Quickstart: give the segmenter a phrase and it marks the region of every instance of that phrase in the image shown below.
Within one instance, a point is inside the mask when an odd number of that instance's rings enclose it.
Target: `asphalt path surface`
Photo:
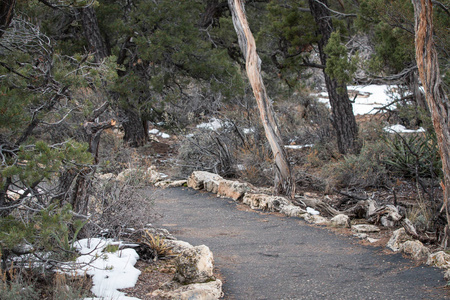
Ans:
[[[177,238],[195,245],[205,244],[212,250],[216,266],[224,282],[223,288],[226,299],[244,300],[249,299],[390,299],[448,299],[450,294],[444,287],[446,283],[441,270],[423,265],[418,265],[398,254],[387,254],[384,248],[361,245],[355,237],[344,235],[339,235],[325,228],[309,225],[299,218],[290,218],[275,214],[250,210],[245,206],[229,199],[219,198],[215,195],[186,188],[149,189],[145,192],[155,201],[155,211],[162,216],[153,225],[166,228]]]

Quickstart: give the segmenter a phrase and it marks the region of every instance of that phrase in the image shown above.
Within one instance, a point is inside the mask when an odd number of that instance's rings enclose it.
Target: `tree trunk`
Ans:
[[[357,140],[358,130],[351,103],[348,96],[347,87],[339,84],[335,79],[332,79],[324,70],[324,76],[329,97],[332,114],[332,123],[336,133],[338,147],[340,154],[354,153],[358,153],[360,149]],[[310,11],[314,18],[318,29],[318,34],[322,37],[318,42],[319,53],[322,65],[326,65],[327,59],[324,49],[328,42],[333,30],[332,20],[329,12],[327,0],[309,0]]]
[[[4,32],[9,26],[13,18],[14,14],[14,10],[16,2],[16,0],[1,0],[0,3],[0,38],[1,38]]]
[[[83,28],[85,37],[88,43],[89,51],[93,51],[95,59],[97,63],[109,55],[107,47],[105,42],[101,34],[97,19],[96,14],[92,6],[87,6],[89,7],[82,8],[78,10],[80,14],[81,21]]]
[[[444,90],[441,81],[438,59],[433,38],[433,6],[431,0],[412,0],[414,8],[415,22],[415,36],[416,58],[418,68],[421,81],[425,91],[426,100],[431,113],[434,128],[437,136],[441,159],[444,178],[442,184],[444,195],[444,204],[443,209],[445,209],[447,218],[447,223],[444,236],[441,240],[443,246],[447,248],[448,242],[449,223],[448,207],[450,192],[450,129],[449,125],[450,111],[450,105],[447,93]]]
[[[123,139],[125,143],[131,147],[139,147],[144,145],[148,139],[148,133],[144,129],[143,123],[139,114],[131,109],[121,109],[120,112],[122,121],[122,125],[124,129],[125,134]]]
[[[271,101],[268,96],[261,76],[260,69],[261,61],[256,51],[256,46],[254,38],[250,30],[246,16],[243,2],[240,0],[228,0],[230,11],[231,11],[234,25],[242,52],[244,54],[246,62],[246,71],[254,93],[260,114],[266,137],[269,142],[274,156],[275,164],[275,189],[277,193],[281,193],[293,197],[295,193],[295,183],[292,177],[289,163],[283,146]]]

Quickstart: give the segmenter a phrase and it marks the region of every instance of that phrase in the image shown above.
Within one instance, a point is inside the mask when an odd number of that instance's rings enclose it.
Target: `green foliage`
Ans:
[[[332,33],[328,42],[324,50],[328,57],[325,71],[330,77],[335,79],[341,84],[346,84],[351,82],[355,73],[357,69],[357,65],[356,56],[353,58],[349,58],[348,49],[342,44],[341,39],[340,33],[341,32],[337,31]]]
[[[10,281],[0,280],[0,299],[7,300],[36,300],[41,299],[41,295],[40,295],[38,290],[34,284],[25,282],[18,277]]]
[[[66,254],[73,250],[72,241],[76,239],[79,232],[86,222],[74,218],[71,206],[67,204],[62,207],[55,205],[51,205],[35,214],[30,216],[25,217],[9,216],[0,218],[0,247],[3,249],[11,249],[20,244],[27,243],[35,249],[46,252],[52,252],[60,257],[72,258]]]
[[[374,37],[372,41],[375,49],[375,54],[370,63],[370,67],[373,72],[392,73],[397,73],[415,62],[414,33],[414,16],[413,7],[411,1],[405,0],[394,1],[382,0],[366,0],[361,1],[359,17],[356,23],[356,26],[367,32],[374,32],[370,36]]]
[[[38,141],[33,145],[21,146],[15,156],[7,160],[6,163],[0,166],[0,183],[2,187],[8,178],[15,176],[19,177],[22,183],[28,186],[33,186],[37,183],[43,180],[49,180],[63,168],[70,168],[76,165],[83,165],[92,163],[92,155],[87,151],[88,145],[85,143],[80,143],[75,141],[71,141],[58,145],[50,145],[43,141]]]
[[[387,139],[386,143],[389,148],[389,154],[384,161],[385,163],[394,174],[411,178],[418,178],[422,177],[431,178],[441,177],[441,162],[436,138],[435,134],[426,133],[406,136],[397,135],[392,139]]]

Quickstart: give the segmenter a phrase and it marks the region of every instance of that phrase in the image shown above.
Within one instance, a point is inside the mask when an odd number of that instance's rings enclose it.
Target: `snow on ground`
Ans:
[[[356,92],[358,92],[358,95],[355,100],[355,103],[353,103],[353,110],[355,115],[372,114],[377,113],[377,110],[373,108],[381,107],[388,104],[392,101],[391,97],[392,93],[392,87],[388,85],[368,85],[366,86],[348,86],[348,91],[350,95],[350,100],[354,100],[352,96]],[[319,101],[325,103],[329,106],[328,93],[324,92],[315,95],[319,98]]]
[[[314,144],[308,144],[304,145],[285,145],[284,147],[288,149],[297,149],[310,148],[314,146]]]
[[[127,300],[139,300],[138,298],[125,296],[125,293],[118,291],[118,289],[133,287],[136,283],[141,272],[134,267],[139,257],[135,250],[127,248],[111,253],[104,250],[109,245],[115,245],[119,246],[122,242],[114,242],[108,239],[93,238],[91,239],[84,239],[77,241],[74,245],[81,255],[77,258],[76,263],[82,266],[77,270],[77,274],[82,275],[87,274],[92,276],[93,286],[91,290],[97,298],[85,298],[85,300],[102,299]]]
[[[319,215],[320,213],[320,212],[310,207],[307,207],[306,209],[307,213],[311,214],[312,215]]]
[[[391,133],[416,133],[425,132],[425,129],[421,127],[419,129],[415,130],[408,129],[404,126],[399,124],[395,124],[384,128],[385,131]]]
[[[229,124],[220,120],[216,118],[211,118],[208,123],[202,123],[197,125],[196,127],[198,128],[211,130],[215,131]]]
[[[158,136],[165,139],[170,138],[170,135],[159,131],[158,129],[152,129],[148,131],[149,134]]]

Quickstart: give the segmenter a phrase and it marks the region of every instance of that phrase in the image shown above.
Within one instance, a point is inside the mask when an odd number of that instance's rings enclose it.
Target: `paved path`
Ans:
[[[206,244],[213,252],[216,266],[224,278],[224,291],[227,299],[245,300],[262,299],[434,299],[449,299],[448,291],[442,288],[444,284],[442,271],[426,266],[419,266],[397,254],[386,255],[380,248],[366,247],[358,244],[356,238],[337,235],[325,229],[308,225],[298,218],[289,218],[273,214],[251,211],[229,199],[222,199],[210,194],[186,188],[177,188],[162,190],[147,190],[148,194],[155,199],[155,210],[164,216],[154,224],[167,228],[178,238],[194,245]]]

